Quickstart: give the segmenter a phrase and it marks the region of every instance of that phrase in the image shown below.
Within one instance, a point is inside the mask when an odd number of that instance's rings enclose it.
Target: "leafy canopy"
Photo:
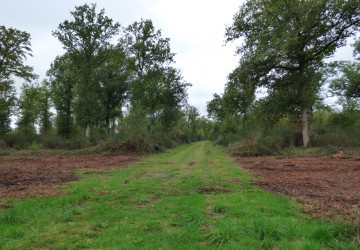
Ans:
[[[32,56],[31,51],[30,34],[26,32],[11,28],[7,28],[4,26],[0,25],[0,80],[7,79],[13,75],[24,79],[29,80],[36,78],[33,72],[33,68],[25,64],[24,62],[28,56]]]

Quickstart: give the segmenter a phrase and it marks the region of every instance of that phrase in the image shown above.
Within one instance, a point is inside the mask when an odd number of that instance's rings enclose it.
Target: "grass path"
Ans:
[[[341,249],[360,249],[354,242],[355,233],[352,228],[338,223],[313,220],[300,213],[299,205],[287,198],[271,194],[251,186],[249,182],[252,178],[242,172],[222,150],[213,146],[210,142],[200,142],[195,144],[181,146],[173,150],[146,158],[126,169],[98,170],[91,173],[87,170],[82,170],[80,181],[73,183],[67,187],[67,195],[49,198],[33,198],[25,200],[4,200],[13,203],[12,209],[0,209],[0,249],[183,249]]]

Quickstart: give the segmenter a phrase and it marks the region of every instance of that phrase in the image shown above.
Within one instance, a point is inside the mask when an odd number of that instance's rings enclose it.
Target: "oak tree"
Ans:
[[[291,101],[296,102],[298,107],[298,112],[301,117],[303,144],[306,148],[309,142],[308,119],[308,113],[315,101],[316,91],[320,89],[321,82],[317,79],[323,65],[324,60],[333,54],[337,48],[345,45],[347,38],[355,35],[360,26],[360,6],[357,0],[320,0],[316,1],[308,0],[247,0],[235,15],[233,24],[227,28],[226,33],[227,41],[233,41],[242,38],[242,42],[237,51],[238,55],[249,58],[252,73],[259,76],[255,87],[265,86],[271,91],[277,91],[282,92],[283,87],[288,88],[290,87],[294,94]]]
[[[94,74],[96,68],[102,64],[103,57],[99,56],[100,52],[110,46],[110,40],[119,33],[120,24],[115,22],[104,14],[106,10],[102,9],[97,13],[95,4],[89,5],[86,4],[81,6],[76,7],[74,11],[70,13],[74,19],[70,21],[66,20],[58,26],[57,30],[53,31],[53,36],[57,37],[71,57],[76,67],[75,68],[79,81],[77,88],[78,95],[75,107],[77,117],[82,125],[86,127],[86,136],[90,136],[90,129],[98,120],[100,114],[98,112],[100,105],[98,94],[100,86],[96,80]]]
[[[9,79],[12,76],[16,76],[24,79],[29,80],[36,78],[33,72],[33,68],[25,64],[24,60],[25,61],[28,56],[32,56],[31,52],[32,53],[29,33],[12,28],[7,28],[0,24],[0,79],[1,81]]]

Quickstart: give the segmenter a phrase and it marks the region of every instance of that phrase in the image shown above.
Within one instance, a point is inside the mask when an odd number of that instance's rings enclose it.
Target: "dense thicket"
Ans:
[[[163,38],[161,32],[154,27],[151,20],[140,20],[125,28],[105,15],[105,9],[98,11],[95,4],[91,5],[77,6],[71,14],[72,18],[61,23],[52,33],[63,45],[66,52],[56,57],[47,73],[48,78],[41,83],[31,82],[35,78],[30,67],[24,65],[23,60],[26,55],[31,55],[30,35],[25,32],[6,28],[2,26],[1,43],[0,65],[1,95],[0,125],[1,147],[30,148],[44,147],[49,148],[75,148],[98,144],[109,150],[122,150],[152,151],[174,146],[178,144],[204,138],[209,126],[205,118],[200,118],[198,110],[187,104],[187,89],[192,85],[183,79],[181,71],[174,67],[174,53],[170,52],[170,38]],[[11,75],[22,77],[28,81],[22,87],[20,97],[16,99]],[[11,117],[15,113],[18,117],[14,131],[10,129]],[[15,55],[8,55],[9,48]]]

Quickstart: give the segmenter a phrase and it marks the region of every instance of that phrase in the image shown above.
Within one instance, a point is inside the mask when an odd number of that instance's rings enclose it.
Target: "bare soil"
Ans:
[[[48,196],[61,194],[60,190],[52,187],[56,184],[61,184],[77,180],[76,170],[80,168],[102,169],[119,168],[127,167],[129,163],[136,161],[139,157],[133,154],[126,155],[104,156],[91,155],[75,156],[4,156],[0,157],[0,197],[15,197],[22,198],[32,196]]]
[[[355,221],[360,219],[360,158],[354,158],[344,159],[328,156],[326,157],[290,157],[286,158],[272,157],[238,157],[237,161],[243,168],[259,177],[253,184],[259,186],[275,193],[292,196],[304,203],[306,212],[310,212],[314,217],[328,217],[348,221]]]

